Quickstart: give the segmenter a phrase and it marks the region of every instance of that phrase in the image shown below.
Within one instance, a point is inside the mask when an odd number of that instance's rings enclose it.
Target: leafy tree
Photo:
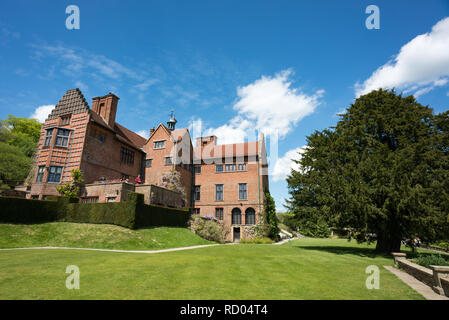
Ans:
[[[25,156],[31,157],[35,151],[38,143],[41,131],[41,125],[38,121],[34,119],[30,119],[22,117],[16,117],[9,115],[7,119],[1,120],[0,125],[0,141],[18,147],[22,152]]]
[[[323,221],[334,226],[355,228],[358,241],[364,241],[375,235],[377,239],[376,251],[381,252],[399,251],[402,238],[419,236],[424,241],[449,238],[449,232],[449,111],[435,116],[431,108],[420,105],[413,96],[403,97],[392,91],[378,90],[358,98],[341,117],[336,127],[315,132],[307,138],[308,147],[298,162],[301,170],[293,170],[287,179],[290,197],[286,205],[301,223]]]
[[[18,147],[10,145],[4,142],[0,142],[0,184],[4,184],[8,185],[12,187],[22,182],[26,177],[31,166],[31,159],[24,155]]]
[[[75,198],[79,196],[80,188],[80,187],[84,182],[81,171],[79,169],[75,169],[71,171],[71,173],[72,181],[64,184],[61,186],[57,186],[56,189],[63,197],[71,198]]]
[[[0,178],[4,183],[13,187],[23,182],[27,177],[27,173],[32,171],[33,163],[32,158],[37,148],[40,135],[41,124],[37,120],[17,117],[9,115],[7,119],[0,121],[0,147],[1,151],[0,158]]]
[[[279,233],[278,221],[276,213],[276,209],[274,200],[269,192],[270,191],[265,191],[264,198],[265,216],[266,224],[269,226],[268,231],[268,236],[272,239],[276,239]]]

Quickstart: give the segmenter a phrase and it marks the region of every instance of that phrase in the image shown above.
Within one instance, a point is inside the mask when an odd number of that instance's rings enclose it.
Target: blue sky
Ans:
[[[89,103],[93,97],[113,92],[120,97],[117,121],[130,129],[146,134],[151,127],[166,121],[170,110],[174,108],[179,128],[201,124],[203,134],[216,134],[221,142],[230,142],[241,139],[244,132],[255,129],[270,134],[278,131],[278,160],[273,156],[270,161],[271,172],[270,187],[278,208],[282,210],[282,202],[288,195],[284,178],[291,164],[290,158],[305,144],[307,135],[335,124],[339,120],[336,114],[351,104],[357,95],[378,87],[394,87],[406,94],[417,94],[419,102],[434,108],[437,113],[447,110],[449,97],[449,20],[449,0],[413,1],[407,0],[385,1],[346,0],[342,1],[200,1],[35,1],[0,1],[0,117],[40,115],[47,110],[44,106],[55,105],[67,89],[80,87]],[[80,8],[80,30],[69,30],[65,28],[66,7],[73,4]],[[372,4],[380,8],[380,29],[368,30],[365,25],[367,6]]]

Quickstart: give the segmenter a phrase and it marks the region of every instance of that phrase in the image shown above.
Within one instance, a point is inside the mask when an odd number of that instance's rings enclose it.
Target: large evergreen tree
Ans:
[[[370,234],[377,237],[377,252],[391,252],[400,250],[401,238],[417,236],[426,241],[449,238],[449,111],[435,116],[431,108],[420,105],[413,96],[403,97],[392,91],[378,90],[358,98],[341,117],[336,127],[313,133],[308,139],[308,146],[298,163],[302,169],[298,171],[293,170],[287,180],[291,197],[287,202],[289,208],[299,220],[326,220],[331,226],[356,228],[360,240],[366,240]]]

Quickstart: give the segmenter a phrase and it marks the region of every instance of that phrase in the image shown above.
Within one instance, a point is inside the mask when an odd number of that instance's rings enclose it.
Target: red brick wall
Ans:
[[[63,166],[61,178],[61,183],[65,183],[71,180],[71,171],[74,169],[79,169],[84,145],[84,140],[89,117],[88,113],[71,114],[71,119],[69,125],[61,125],[61,118],[47,120],[42,127],[39,143],[38,160],[37,159],[38,166],[46,166],[47,169],[51,166]],[[68,129],[72,130],[67,147],[59,147],[55,146],[56,134],[56,130],[54,130],[50,147],[43,147],[47,129],[51,127]],[[48,170],[46,170],[43,178],[42,183],[33,183],[31,189],[29,196],[38,195],[40,199],[46,195],[58,195],[56,189],[57,183],[47,183],[48,175]],[[37,169],[36,174],[33,179],[35,182],[37,177]]]
[[[121,142],[115,137],[115,133],[91,122],[88,127],[83,156],[82,169],[84,179],[86,183],[93,183],[103,177],[108,181],[116,181],[121,179],[122,175],[129,175],[129,182],[134,183],[137,176],[141,171],[143,153],[139,150]],[[134,152],[134,165],[120,163],[120,152],[122,147]],[[104,143],[100,139],[100,135],[104,135]]]
[[[175,160],[174,153],[174,143],[170,136],[170,132],[162,126],[159,126],[143,148],[146,153],[146,159],[152,159],[152,163],[151,167],[145,167],[145,184],[161,185],[162,181],[162,175],[174,169],[180,173],[181,177],[181,181],[185,189],[187,206],[190,206],[191,200],[191,194],[192,176],[189,167],[184,168],[184,165],[165,165],[166,157],[172,157],[174,162]],[[154,142],[164,140],[165,140],[165,149],[154,149]],[[190,153],[189,158],[191,163],[192,155],[192,148],[190,144]]]
[[[240,171],[216,173],[216,164],[201,164],[201,174],[195,174],[194,184],[201,186],[201,197],[200,201],[194,201],[194,207],[200,209],[200,215],[205,216],[210,215],[215,216],[215,208],[223,208],[223,222],[231,231],[227,240],[233,241],[232,227],[241,227],[241,238],[245,237],[244,228],[246,224],[245,217],[245,210],[252,207],[256,213],[256,224],[259,218],[259,213],[263,211],[263,184],[262,177],[259,177],[258,170],[258,162],[254,161],[246,164],[246,171]],[[231,213],[234,208],[238,208],[241,210],[242,224],[233,226]],[[247,200],[239,200],[239,183],[247,183]],[[216,201],[216,184],[223,184],[223,201]]]

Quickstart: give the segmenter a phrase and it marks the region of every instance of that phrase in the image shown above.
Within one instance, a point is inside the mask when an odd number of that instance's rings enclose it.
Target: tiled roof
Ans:
[[[187,128],[184,128],[180,129],[176,129],[171,132],[171,134],[173,138],[175,141],[179,141],[188,133],[188,129]]]
[[[256,156],[258,153],[259,142],[246,142],[244,143],[229,144],[217,145],[207,145],[203,147],[198,146],[194,148],[194,159],[205,159],[220,158],[235,157],[252,156]]]
[[[144,144],[146,143],[146,139],[137,134],[130,130],[115,122],[115,126],[114,130],[119,138],[123,138],[124,139],[129,143],[140,149],[143,148]]]
[[[67,114],[72,114],[85,113],[89,111],[89,106],[84,97],[81,91],[77,88],[73,89],[67,90],[65,94],[52,111],[48,117],[48,119],[54,119]]]

